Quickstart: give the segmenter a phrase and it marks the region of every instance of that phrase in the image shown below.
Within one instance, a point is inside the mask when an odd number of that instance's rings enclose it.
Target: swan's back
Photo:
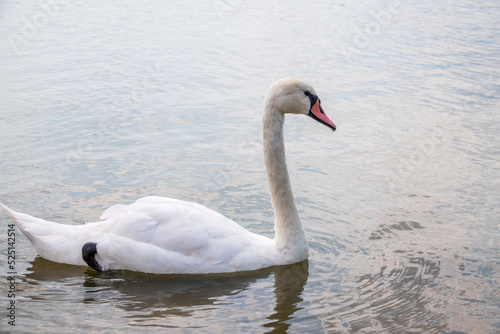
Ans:
[[[113,206],[104,212],[101,218],[105,219],[106,232],[129,238],[136,241],[148,243],[162,248],[177,252],[194,254],[198,251],[211,246],[210,241],[216,239],[220,241],[227,239],[226,244],[232,242],[237,244],[241,237],[247,238],[255,234],[248,231],[219,213],[198,204],[169,198],[151,196],[143,198],[128,206]]]

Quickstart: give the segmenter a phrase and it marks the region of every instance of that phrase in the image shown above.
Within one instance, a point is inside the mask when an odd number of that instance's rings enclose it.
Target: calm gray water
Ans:
[[[100,276],[88,268],[56,264],[39,258],[25,237],[16,231],[15,297],[9,297],[7,255],[9,218],[2,214],[0,268],[2,279],[0,328],[2,332],[78,333],[100,332],[289,333],[494,333],[500,331],[499,261],[500,171],[500,3],[496,1],[315,1],[144,1],[74,2],[71,1],[3,1],[0,5],[0,200],[14,209],[50,220],[74,225],[97,220],[103,210],[114,203],[130,203],[142,196],[154,194],[198,202],[228,216],[250,230],[272,237],[273,218],[262,155],[261,119],[264,96],[270,84],[280,77],[297,77],[310,82],[318,91],[324,108],[339,129],[335,132],[300,116],[287,118],[286,133],[288,163],[297,203],[312,248],[308,262],[244,274],[220,276],[163,276],[121,272]],[[8,306],[15,301],[15,327],[8,324]]]

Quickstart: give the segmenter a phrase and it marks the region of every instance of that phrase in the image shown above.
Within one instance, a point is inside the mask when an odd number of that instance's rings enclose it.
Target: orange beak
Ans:
[[[321,106],[319,98],[315,100],[317,101],[312,100],[311,102],[313,102],[310,110],[308,115],[317,121],[329,127],[334,131],[336,130],[336,126],[328,117],[325,113]]]

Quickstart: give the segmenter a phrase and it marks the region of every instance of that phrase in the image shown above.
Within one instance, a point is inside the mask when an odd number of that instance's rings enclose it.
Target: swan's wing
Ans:
[[[198,204],[162,197],[145,197],[128,206],[113,206],[104,212],[103,217],[107,218],[105,223],[106,228],[105,232],[137,241],[147,243],[169,250],[183,252],[192,252],[207,245],[210,239],[219,239],[228,235],[250,233],[234,222],[212,210]]]
[[[257,253],[259,250],[249,249],[261,245],[270,246],[271,239],[251,233],[232,221],[216,212],[198,204],[160,197],[147,197],[141,199],[129,206],[105,211],[109,214],[105,223],[106,229],[102,237],[97,240],[88,240],[97,243],[97,254],[101,259],[97,261],[103,264],[103,268],[127,269],[150,272],[163,272],[176,273],[228,271],[234,271],[236,266],[248,265],[248,261],[240,259],[246,254]],[[163,266],[160,270],[157,266]]]

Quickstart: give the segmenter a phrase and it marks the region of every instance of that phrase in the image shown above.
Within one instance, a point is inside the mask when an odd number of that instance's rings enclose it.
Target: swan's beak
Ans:
[[[329,127],[334,131],[336,130],[336,126],[328,117],[325,113],[321,106],[319,99],[317,99],[315,103],[314,103],[309,111],[309,116],[321,123]]]

